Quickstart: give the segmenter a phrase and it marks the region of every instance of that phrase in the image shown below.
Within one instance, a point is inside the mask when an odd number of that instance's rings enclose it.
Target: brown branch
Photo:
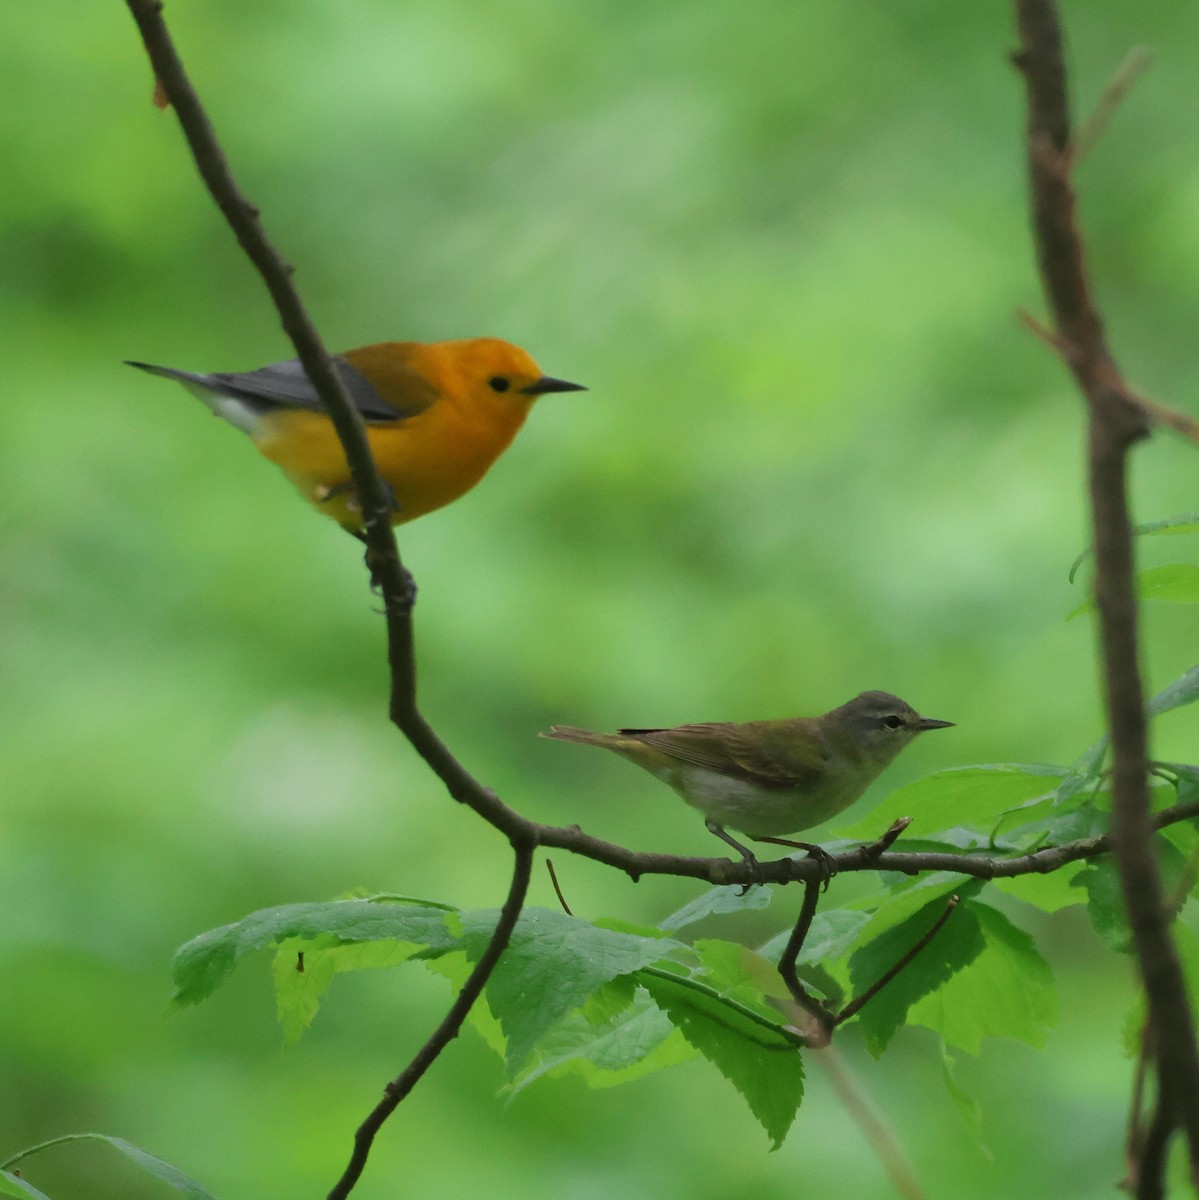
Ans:
[[[374,464],[362,420],[331,365],[329,354],[289,278],[293,270],[268,240],[259,221],[259,210],[241,193],[208,118],[190,82],[161,15],[162,0],[127,0],[157,78],[156,93],[164,94],[175,111],[201,177],[246,254],[263,279],[306,374],[313,383],[341,440],[361,506],[372,568],[383,589],[386,607],[403,611],[411,607],[411,586],[400,561],[390,526],[391,502]]]
[[[1119,398],[1138,409],[1147,420],[1164,426],[1194,442],[1199,443],[1199,421],[1189,415],[1170,408],[1164,404],[1130,387],[1122,380],[1112,382],[1119,388]],[[1071,368],[1078,357],[1078,351],[1055,332],[1024,310],[1017,310],[1017,317],[1028,330],[1062,357]]]
[[[804,1031],[805,1042],[814,1049],[828,1045],[835,1017],[825,1005],[816,1000],[800,982],[797,971],[797,960],[814,918],[825,881],[817,877],[806,881],[803,902],[796,923],[780,958],[777,969],[797,1005],[812,1018],[816,1028]]]
[[[378,1128],[453,1035],[490,970],[499,959],[527,886],[528,865],[537,844],[562,848],[622,870],[635,880],[644,874],[673,874],[722,883],[758,882],[744,865],[720,859],[637,853],[590,837],[577,828],[544,827],[521,816],[473,777],[444,744],[417,708],[411,586],[390,527],[390,498],[376,471],[361,421],[330,366],[329,357],[290,280],[291,271],[264,236],[256,210],[240,192],[163,24],[160,0],[127,0],[163,91],[176,112],[203,179],[270,292],[286,330],[341,439],[363,511],[370,566],[382,589],[387,620],[391,718],[453,796],[507,836],[517,855],[517,868],[504,919],[446,1021],[364,1124],[350,1167],[332,1196],[347,1195]],[[1018,0],[1029,21],[1022,60],[1033,99],[1030,144],[1041,260],[1062,340],[1079,351],[1071,365],[1103,421],[1108,437],[1095,439],[1096,475],[1121,469],[1126,446],[1144,433],[1145,420],[1103,348],[1101,327],[1087,292],[1069,182],[1064,78],[1051,5]],[[951,870],[988,879],[1052,870],[1067,862],[1107,852],[1112,840],[1099,837],[1010,859],[944,854],[892,854],[871,845],[836,857],[838,870]],[[1134,653],[1131,675],[1109,672],[1120,845],[1131,845],[1152,826],[1136,789],[1144,790],[1144,725]],[[1168,941],[1162,956],[1160,913],[1147,923],[1144,904],[1129,904],[1155,1025],[1164,1042],[1173,1043],[1173,1033],[1189,1013],[1172,1002],[1177,964]],[[1117,536],[1113,545],[1097,540],[1105,638],[1114,629],[1118,644],[1135,649],[1135,628],[1107,581],[1121,578],[1119,510],[1105,518]],[[762,866],[761,877],[774,882],[814,882],[824,875],[819,863],[784,859]],[[1126,882],[1145,877],[1145,854],[1121,849]],[[1198,1092],[1175,1106],[1191,1131]],[[1191,1057],[1170,1074],[1179,1083],[1196,1077]],[[1038,40],[1048,31],[1051,52],[1045,56]]]
[[[378,1131],[458,1032],[506,948],[521,912],[530,881],[534,850],[530,845],[514,845],[515,865],[508,895],[487,945],[444,1019],[402,1072],[385,1089],[383,1098],[358,1129],[351,1158],[342,1176],[328,1195],[328,1200],[345,1200],[361,1175]]]
[[[1113,834],[1115,855],[1133,935],[1133,944],[1146,988],[1164,1104],[1159,1107],[1186,1131],[1193,1176],[1199,1171],[1199,1049],[1180,965],[1164,913],[1162,886],[1150,836],[1153,826],[1149,803],[1147,726],[1138,656],[1132,530],[1125,487],[1129,448],[1148,433],[1147,415],[1135,403],[1106,345],[1102,322],[1090,289],[1071,178],[1070,121],[1061,29],[1053,0],[1014,0],[1022,47],[1014,57],[1026,83],[1028,110],[1027,142],[1033,229],[1039,267],[1059,339],[1071,349],[1066,358],[1089,409],[1089,479],[1096,559],[1096,601],[1099,617],[1106,704],[1113,754]]]
[[[843,1024],[854,1016],[876,995],[902,972],[933,939],[941,929],[959,902],[959,897],[953,894],[947,903],[946,907],[926,933],[886,972],[860,995],[848,1004],[836,1015],[835,1025]]]

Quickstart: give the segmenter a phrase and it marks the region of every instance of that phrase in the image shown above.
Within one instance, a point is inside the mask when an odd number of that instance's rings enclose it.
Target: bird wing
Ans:
[[[681,762],[747,781],[768,788],[790,788],[818,779],[822,774],[827,754],[822,744],[813,746],[803,762],[792,744],[783,752],[782,738],[772,737],[771,722],[760,722],[749,726],[726,723],[693,724],[663,729],[621,729],[619,733],[635,738]]]
[[[273,408],[300,408],[323,412],[325,408],[315,388],[298,359],[290,359],[244,373],[214,373],[192,377],[206,386],[245,401],[262,410]],[[438,396],[434,387],[413,370],[403,389],[405,401],[401,404],[383,400],[366,377],[342,358],[334,357],[331,363],[363,419],[393,422],[413,416],[429,407]]]

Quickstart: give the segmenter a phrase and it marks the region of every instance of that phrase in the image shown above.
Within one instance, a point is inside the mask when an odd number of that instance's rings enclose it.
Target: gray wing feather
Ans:
[[[324,413],[325,408],[297,358],[272,364],[245,373],[199,373],[133,361],[129,364],[154,374],[197,385],[240,400],[262,413],[276,407],[300,407]],[[428,405],[424,398],[410,410],[403,410],[383,400],[363,375],[343,359],[333,357],[333,366],[359,412],[367,420],[396,421],[420,411]]]

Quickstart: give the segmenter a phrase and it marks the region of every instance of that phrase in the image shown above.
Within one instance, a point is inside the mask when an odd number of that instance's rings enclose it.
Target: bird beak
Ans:
[[[917,732],[943,728],[954,727],[956,723],[945,721],[922,717],[918,721],[915,727]]]
[[[587,390],[586,386],[551,377],[544,376],[529,385],[520,389],[521,393],[535,396],[548,393],[578,391]]]

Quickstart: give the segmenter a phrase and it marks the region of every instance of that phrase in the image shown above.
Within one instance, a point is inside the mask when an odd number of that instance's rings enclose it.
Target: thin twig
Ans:
[[[1168,1099],[1159,1086],[1152,1114],[1146,1127],[1141,1156],[1137,1166],[1135,1193],[1136,1200],[1164,1200],[1166,1193],[1166,1173],[1169,1143],[1178,1124],[1167,1109]]]
[[[1139,1042],[1133,1079],[1133,1086],[1129,1104],[1125,1142],[1125,1177],[1118,1186],[1131,1193],[1135,1193],[1140,1175],[1146,1135],[1145,1122],[1145,1087],[1149,1055],[1148,1034],[1148,1024],[1143,1022],[1139,1034]]]
[[[1199,443],[1199,420],[1169,407],[1120,381],[1119,398],[1128,404],[1138,408],[1147,420],[1165,427],[1194,442]],[[1017,317],[1028,330],[1057,353],[1071,367],[1078,353],[1059,335],[1025,310],[1017,309]]]
[[[824,1071],[846,1110],[874,1151],[896,1191],[906,1200],[924,1200],[925,1195],[902,1145],[895,1133],[887,1124],[878,1110],[858,1085],[847,1065],[835,1046],[830,1045],[811,1057],[811,1061]]]
[[[823,884],[819,877],[805,882],[804,898],[796,923],[780,958],[777,968],[793,999],[814,1021],[819,1031],[805,1031],[805,1042],[814,1047],[827,1045],[834,1020],[833,1015],[825,1005],[815,999],[802,984],[797,974],[797,960],[817,910]]]
[[[516,845],[514,871],[508,895],[487,945],[442,1022],[403,1071],[385,1089],[383,1098],[358,1129],[351,1158],[341,1178],[328,1195],[328,1200],[345,1200],[361,1175],[376,1135],[383,1124],[459,1031],[462,1024],[505,950],[521,913],[530,880],[534,851],[530,846]]]
[[[933,939],[943,926],[959,902],[959,896],[952,895],[945,908],[927,932],[886,972],[860,995],[848,1004],[836,1015],[835,1025],[839,1025],[852,1018],[867,1003],[904,970]]]
[[[890,848],[912,822],[913,818],[909,817],[902,817],[895,820],[891,826],[874,843],[864,844],[859,848],[859,852],[865,861],[869,862],[875,860]]]
[[[1026,83],[1028,113],[1027,142],[1033,230],[1039,267],[1058,335],[1073,352],[1066,358],[1089,409],[1089,485],[1096,557],[1096,604],[1098,609],[1106,707],[1113,755],[1113,836],[1115,853],[1135,951],[1145,985],[1162,1089],[1161,1113],[1186,1129],[1193,1181],[1199,1177],[1199,1050],[1179,959],[1165,918],[1161,878],[1153,851],[1148,782],[1148,735],[1138,651],[1132,527],[1127,496],[1127,460],[1130,447],[1149,432],[1143,407],[1130,401],[1130,391],[1110,354],[1089,281],[1071,177],[1070,120],[1061,28],[1054,0],[1014,0],[1021,45],[1015,59]]]
[[[331,365],[329,354],[290,279],[292,270],[265,235],[257,209],[240,190],[205,111],[188,78],[163,19],[161,0],[126,0],[136,22],[156,76],[156,95],[164,94],[175,111],[201,177],[246,254],[263,279],[307,376],[313,383],[341,441],[361,507],[372,564],[388,609],[404,610],[410,607],[412,589],[401,564],[390,525],[391,503],[372,458],[361,417]]]
[[[1075,170],[1101,139],[1113,115],[1140,77],[1152,63],[1154,58],[1153,52],[1146,47],[1133,47],[1118,66],[1090,116],[1081,123],[1073,142],[1073,166]]]
[[[572,911],[567,902],[562,891],[553,862],[548,857],[546,860],[546,866],[555,893],[561,907],[567,916],[573,916]]]

